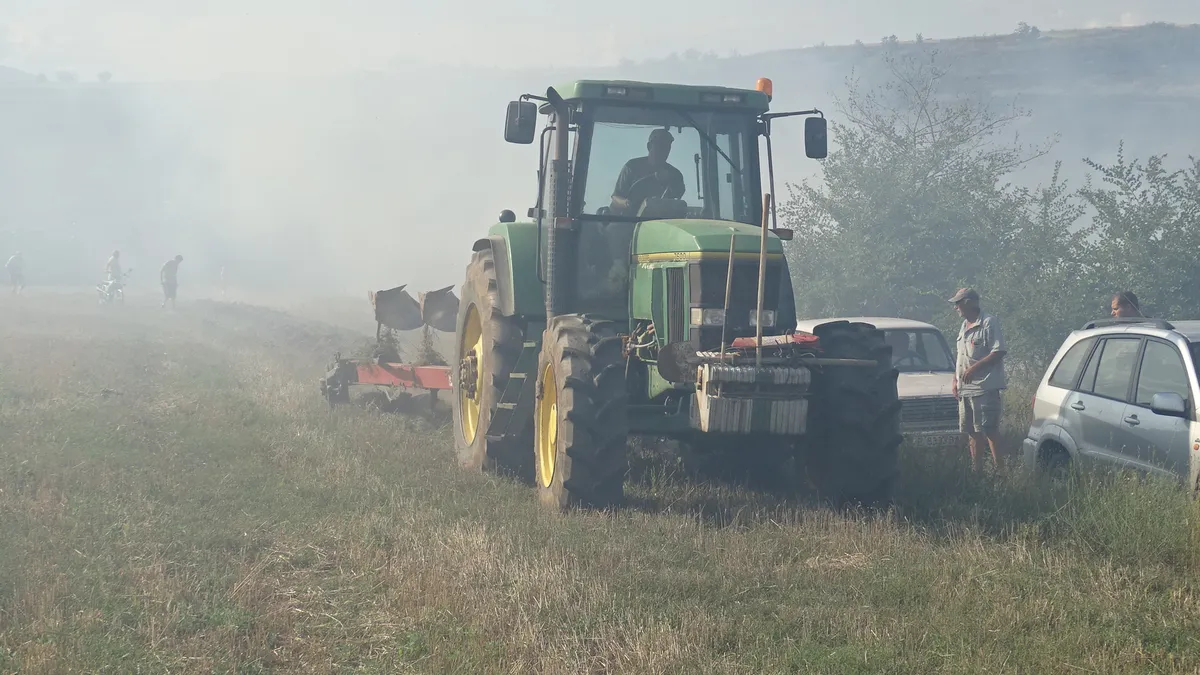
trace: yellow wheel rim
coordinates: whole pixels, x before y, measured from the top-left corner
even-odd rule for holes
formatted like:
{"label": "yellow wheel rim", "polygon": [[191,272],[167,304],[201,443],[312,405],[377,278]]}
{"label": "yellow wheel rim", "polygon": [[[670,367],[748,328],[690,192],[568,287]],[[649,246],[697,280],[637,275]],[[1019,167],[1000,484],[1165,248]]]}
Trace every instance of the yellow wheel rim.
{"label": "yellow wheel rim", "polygon": [[482,360],[483,340],[480,317],[476,306],[470,306],[460,342],[459,365],[473,353],[476,360],[474,372],[474,396],[469,395],[470,387],[468,382],[459,382],[460,420],[464,439],[468,444],[473,443],[477,435],[480,415],[480,404],[483,382],[482,374],[484,370]]}
{"label": "yellow wheel rim", "polygon": [[542,396],[536,403],[537,445],[538,476],[543,487],[549,487],[554,476],[557,447],[558,415],[557,404],[557,393],[552,366],[548,364],[542,373],[540,385]]}

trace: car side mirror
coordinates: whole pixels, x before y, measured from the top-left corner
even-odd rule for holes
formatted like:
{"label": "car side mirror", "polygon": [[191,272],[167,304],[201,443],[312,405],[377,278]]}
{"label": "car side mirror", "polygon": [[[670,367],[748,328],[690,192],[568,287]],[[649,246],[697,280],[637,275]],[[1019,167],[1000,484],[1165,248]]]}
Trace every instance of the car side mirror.
{"label": "car side mirror", "polygon": [[508,105],[506,117],[504,137],[507,142],[518,144],[530,144],[534,141],[537,113],[537,105],[531,101],[511,101]]}
{"label": "car side mirror", "polygon": [[827,157],[827,124],[824,117],[810,117],[805,120],[805,150],[807,158],[822,159]]}
{"label": "car side mirror", "polygon": [[1172,392],[1156,393],[1152,398],[1151,405],[1152,412],[1159,415],[1173,417],[1185,417],[1187,413],[1186,406],[1186,402],[1183,397],[1176,393]]}

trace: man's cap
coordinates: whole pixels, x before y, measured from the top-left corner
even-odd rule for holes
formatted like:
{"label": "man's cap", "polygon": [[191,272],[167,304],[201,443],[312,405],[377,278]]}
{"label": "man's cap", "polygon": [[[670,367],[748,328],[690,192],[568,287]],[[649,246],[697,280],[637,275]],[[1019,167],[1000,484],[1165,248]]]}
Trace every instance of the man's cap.
{"label": "man's cap", "polygon": [[970,300],[979,301],[980,297],[977,291],[971,288],[960,288],[953,297],[948,300],[951,303],[957,303],[964,300]]}
{"label": "man's cap", "polygon": [[656,128],[649,134],[648,143],[654,143],[657,141],[664,141],[668,143],[673,143],[674,137],[666,128]]}

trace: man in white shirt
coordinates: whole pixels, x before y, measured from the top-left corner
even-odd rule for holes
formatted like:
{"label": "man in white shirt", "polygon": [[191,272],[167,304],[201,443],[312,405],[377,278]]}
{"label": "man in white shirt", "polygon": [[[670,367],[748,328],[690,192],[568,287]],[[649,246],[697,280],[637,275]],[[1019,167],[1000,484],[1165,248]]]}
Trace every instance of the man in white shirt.
{"label": "man in white shirt", "polygon": [[962,288],[949,300],[963,319],[957,339],[957,355],[956,374],[951,390],[959,400],[960,430],[968,435],[973,465],[977,471],[982,468],[984,442],[997,469],[1001,468],[998,450],[1000,439],[1000,423],[1003,411],[1001,392],[1007,387],[1003,361],[1006,348],[999,321],[993,315],[982,312],[979,295],[974,289]]}

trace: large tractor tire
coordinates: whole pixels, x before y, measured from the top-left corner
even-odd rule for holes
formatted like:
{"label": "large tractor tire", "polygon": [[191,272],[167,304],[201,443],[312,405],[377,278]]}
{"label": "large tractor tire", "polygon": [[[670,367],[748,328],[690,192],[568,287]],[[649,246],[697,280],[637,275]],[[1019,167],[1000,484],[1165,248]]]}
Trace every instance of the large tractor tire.
{"label": "large tractor tire", "polygon": [[878,366],[836,366],[825,369],[816,379],[810,414],[811,437],[806,446],[806,469],[819,494],[839,507],[851,506],[882,507],[891,503],[898,470],[898,454],[903,438],[900,432],[900,403],[897,390],[898,371],[891,364],[891,347],[885,343],[882,332],[867,324],[843,322],[826,323],[815,329],[824,357],[875,360]]}
{"label": "large tractor tire", "polygon": [[624,498],[624,479],[627,471],[628,419],[623,347],[615,322],[592,319],[585,315],[563,315],[552,319],[545,333],[539,361],[534,419],[535,425],[536,479],[540,502],[560,512],[577,507],[601,509],[619,506]]}
{"label": "large tractor tire", "polygon": [[514,436],[488,441],[486,434],[493,413],[519,357],[523,344],[522,330],[517,319],[502,315],[499,303],[499,285],[491,249],[474,252],[468,267],[456,325],[456,353],[452,367],[454,432],[459,463],[465,468],[496,473],[509,473],[527,482],[532,481],[533,461],[532,425],[525,425],[523,431]]}

